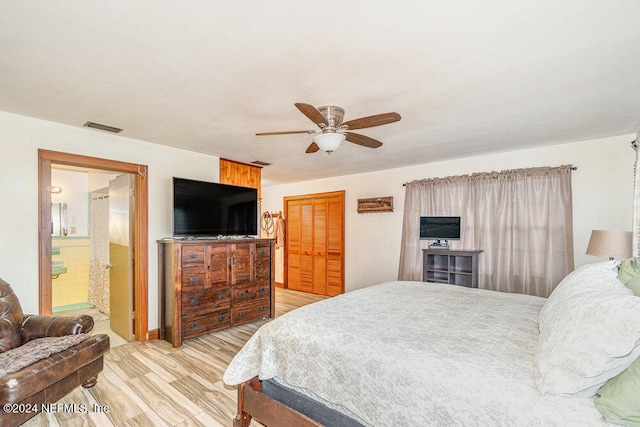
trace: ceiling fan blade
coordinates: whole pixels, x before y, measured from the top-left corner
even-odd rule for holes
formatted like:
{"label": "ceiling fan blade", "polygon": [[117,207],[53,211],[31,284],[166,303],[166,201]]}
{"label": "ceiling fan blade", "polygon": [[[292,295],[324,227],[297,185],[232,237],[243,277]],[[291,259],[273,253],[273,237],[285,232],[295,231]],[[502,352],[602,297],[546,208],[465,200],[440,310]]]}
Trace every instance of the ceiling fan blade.
{"label": "ceiling fan blade", "polygon": [[377,148],[383,145],[380,141],[374,139],[363,135],[350,132],[345,132],[346,140],[353,143],[366,147],[371,148]]}
{"label": "ceiling fan blade", "polygon": [[318,151],[319,151],[319,146],[314,142],[312,142],[308,147],[306,151],[306,153],[314,153]]}
{"label": "ceiling fan blade", "polygon": [[259,136],[265,136],[278,135],[295,134],[299,134],[303,133],[310,134],[316,133],[316,131],[312,130],[303,130],[299,131],[289,131],[271,132],[267,132],[257,133],[254,135]]}
{"label": "ceiling fan blade", "polygon": [[327,126],[327,119],[313,106],[309,104],[303,103],[295,103],[294,105],[308,118],[319,126],[322,127]]}
{"label": "ceiling fan blade", "polygon": [[343,123],[342,126],[348,126],[348,129],[359,129],[373,127],[395,122],[400,120],[401,116],[395,112],[386,113],[370,116],[365,117],[348,121]]}

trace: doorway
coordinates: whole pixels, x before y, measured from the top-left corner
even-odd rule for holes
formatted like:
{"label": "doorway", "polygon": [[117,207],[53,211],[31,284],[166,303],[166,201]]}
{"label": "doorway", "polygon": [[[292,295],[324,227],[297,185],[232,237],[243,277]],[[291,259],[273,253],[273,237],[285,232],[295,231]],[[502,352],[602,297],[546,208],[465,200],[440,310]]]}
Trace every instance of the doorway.
{"label": "doorway", "polygon": [[56,314],[88,314],[94,318],[94,331],[109,334],[112,347],[134,340],[133,325],[133,287],[131,238],[134,222],[132,216],[135,204],[133,174],[62,165],[52,164],[51,176],[52,186],[52,311]]}
{"label": "doorway", "polygon": [[133,230],[131,242],[132,258],[133,296],[133,310],[135,314],[135,321],[133,333],[137,341],[145,341],[149,340],[148,325],[148,231],[147,227],[148,197],[147,166],[111,160],[45,150],[39,150],[39,292],[39,308],[40,314],[52,314],[52,255],[51,232],[51,171],[52,165],[60,165],[94,169],[129,174],[133,177],[133,185],[136,201],[133,209],[131,222]]}

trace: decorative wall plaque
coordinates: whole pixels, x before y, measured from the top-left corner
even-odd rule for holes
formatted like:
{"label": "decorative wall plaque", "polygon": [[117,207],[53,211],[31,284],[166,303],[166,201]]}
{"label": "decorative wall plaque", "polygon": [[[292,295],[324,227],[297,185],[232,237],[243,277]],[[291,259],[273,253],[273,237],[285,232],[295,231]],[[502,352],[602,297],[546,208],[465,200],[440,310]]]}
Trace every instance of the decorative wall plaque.
{"label": "decorative wall plaque", "polygon": [[358,199],[357,213],[361,213],[390,212],[393,212],[393,199],[392,195],[387,197],[379,197],[362,199]]}

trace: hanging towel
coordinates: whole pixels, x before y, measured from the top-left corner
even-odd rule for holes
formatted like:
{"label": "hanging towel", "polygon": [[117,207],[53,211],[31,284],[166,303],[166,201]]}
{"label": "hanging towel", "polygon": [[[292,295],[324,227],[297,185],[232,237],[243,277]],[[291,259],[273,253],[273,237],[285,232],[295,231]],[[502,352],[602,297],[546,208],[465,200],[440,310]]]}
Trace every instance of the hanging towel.
{"label": "hanging towel", "polygon": [[284,219],[280,216],[278,216],[275,223],[275,235],[276,239],[275,244],[275,248],[277,249],[281,247],[284,247],[285,237],[285,224]]}

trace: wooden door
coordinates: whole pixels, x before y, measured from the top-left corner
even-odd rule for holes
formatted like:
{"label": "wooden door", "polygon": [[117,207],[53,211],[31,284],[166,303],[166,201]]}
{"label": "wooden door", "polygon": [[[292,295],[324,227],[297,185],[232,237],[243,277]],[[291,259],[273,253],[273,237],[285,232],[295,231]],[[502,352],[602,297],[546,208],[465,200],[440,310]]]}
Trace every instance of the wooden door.
{"label": "wooden door", "polygon": [[285,245],[285,287],[292,289],[332,296],[344,293],[344,191],[285,197],[285,206],[286,232],[287,237]]}
{"label": "wooden door", "polygon": [[300,233],[300,218],[301,204],[296,201],[292,201],[285,205],[286,221],[286,244],[285,259],[289,258],[285,263],[285,287],[295,290],[301,290],[300,277],[300,242],[301,238]]}
{"label": "wooden door", "polygon": [[334,296],[344,293],[344,198],[336,199],[327,200],[327,288],[326,295]]}
{"label": "wooden door", "polygon": [[313,257],[312,253],[313,249],[313,202],[302,202],[300,206],[300,227],[299,231],[300,235],[300,249],[299,253],[300,261],[300,290],[307,292],[313,292]]}
{"label": "wooden door", "polygon": [[328,295],[327,290],[327,231],[328,227],[327,206],[327,199],[313,200],[313,245],[312,252],[313,266],[312,264],[313,277],[312,281],[313,283],[312,292],[317,294]]}

